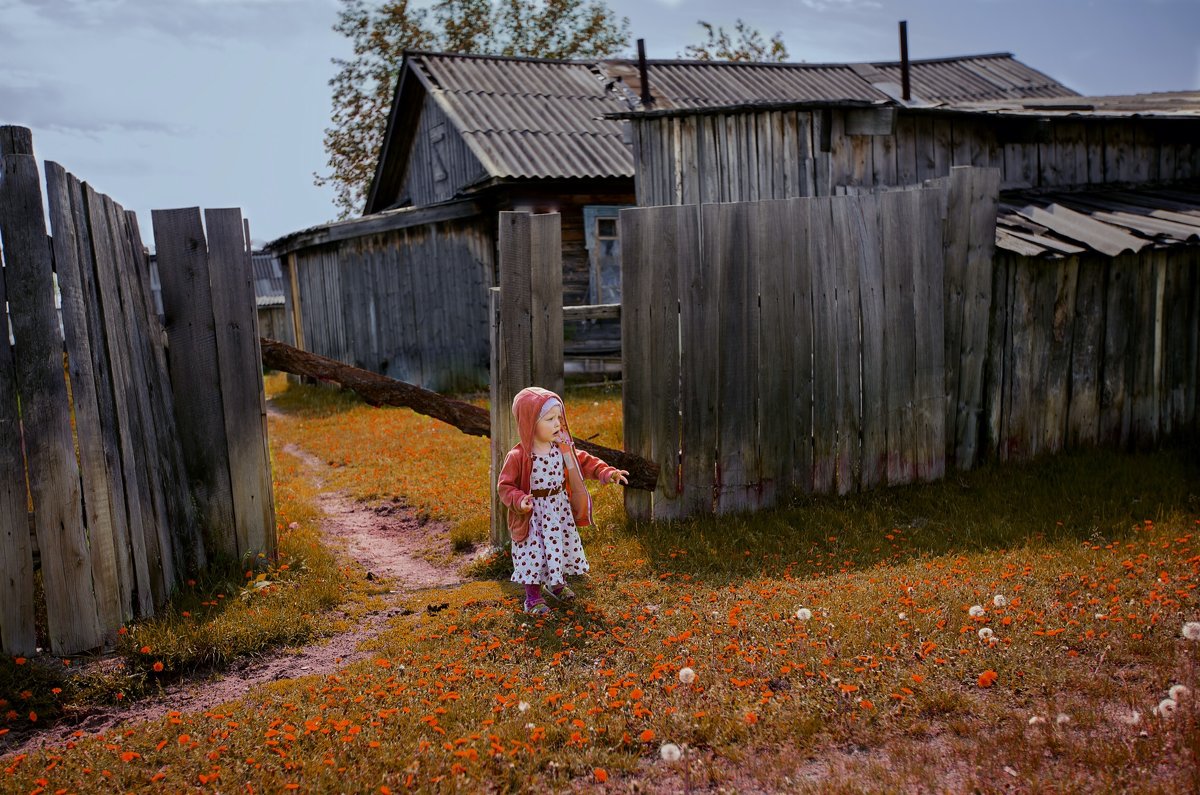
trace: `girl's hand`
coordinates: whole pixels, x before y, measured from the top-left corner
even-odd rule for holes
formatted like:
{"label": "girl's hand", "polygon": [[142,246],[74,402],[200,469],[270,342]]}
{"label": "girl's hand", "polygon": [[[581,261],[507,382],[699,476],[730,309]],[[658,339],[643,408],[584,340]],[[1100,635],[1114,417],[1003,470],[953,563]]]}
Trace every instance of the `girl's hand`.
{"label": "girl's hand", "polygon": [[533,504],[533,499],[532,495],[526,494],[519,502],[519,507],[522,512],[527,513],[531,512]]}
{"label": "girl's hand", "polygon": [[568,444],[572,441],[570,437],[565,431],[561,430],[555,434],[555,441],[564,444]]}
{"label": "girl's hand", "polygon": [[627,475],[630,473],[626,470],[618,470],[610,477],[609,483],[616,483],[624,485],[628,483]]}

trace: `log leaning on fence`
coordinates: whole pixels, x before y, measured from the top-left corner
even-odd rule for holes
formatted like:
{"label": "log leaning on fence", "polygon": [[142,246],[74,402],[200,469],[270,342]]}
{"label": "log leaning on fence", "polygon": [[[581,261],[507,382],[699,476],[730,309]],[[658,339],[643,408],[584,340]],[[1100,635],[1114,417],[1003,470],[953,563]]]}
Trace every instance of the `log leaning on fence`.
{"label": "log leaning on fence", "polygon": [[[389,405],[405,407],[447,423],[470,435],[490,437],[490,417],[487,409],[441,395],[435,392],[365,370],[267,338],[260,338],[263,367],[336,383],[357,393],[371,406]],[[637,455],[576,439],[576,447],[600,458],[614,466],[629,471],[628,488],[654,491],[660,469],[655,464]]]}

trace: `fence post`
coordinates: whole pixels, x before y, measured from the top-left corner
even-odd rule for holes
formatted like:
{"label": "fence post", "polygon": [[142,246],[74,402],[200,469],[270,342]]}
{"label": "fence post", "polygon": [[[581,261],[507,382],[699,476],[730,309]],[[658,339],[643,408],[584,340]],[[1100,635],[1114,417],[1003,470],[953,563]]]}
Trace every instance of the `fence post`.
{"label": "fence post", "polygon": [[503,212],[499,213],[499,290],[490,314],[492,331],[491,414],[492,481],[489,486],[492,495],[491,543],[501,548],[508,539],[506,520],[496,493],[496,478],[505,455],[518,440],[511,409],[512,398],[522,389],[529,386],[539,386],[562,394],[564,380],[562,352],[563,348],[561,238],[560,216],[556,213],[532,215],[527,212]]}

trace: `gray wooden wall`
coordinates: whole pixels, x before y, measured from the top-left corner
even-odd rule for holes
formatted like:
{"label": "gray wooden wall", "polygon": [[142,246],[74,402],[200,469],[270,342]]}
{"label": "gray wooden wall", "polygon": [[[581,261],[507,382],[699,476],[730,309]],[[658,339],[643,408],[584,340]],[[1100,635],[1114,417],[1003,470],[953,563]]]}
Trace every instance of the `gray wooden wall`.
{"label": "gray wooden wall", "polygon": [[424,101],[418,128],[414,136],[405,181],[399,195],[391,202],[405,206],[423,206],[452,199],[461,188],[485,176],[486,172],[443,110],[432,97],[427,96]]}
{"label": "gray wooden wall", "polygon": [[494,251],[489,223],[479,215],[465,218],[414,226],[301,249],[285,257],[284,266],[292,289],[288,307],[300,317],[298,343],[303,349],[400,380],[441,391],[479,388],[489,381],[488,290],[492,285]]}
{"label": "gray wooden wall", "polygon": [[1035,119],[989,118],[914,110],[833,108],[812,110],[762,110],[633,120],[637,199],[639,206],[704,202],[745,201],[836,194],[839,186],[902,186],[948,175],[952,165],[990,166],[1001,170],[1001,190],[1121,182],[1131,183],[1200,177],[1200,120],[1051,119],[1040,125]]}

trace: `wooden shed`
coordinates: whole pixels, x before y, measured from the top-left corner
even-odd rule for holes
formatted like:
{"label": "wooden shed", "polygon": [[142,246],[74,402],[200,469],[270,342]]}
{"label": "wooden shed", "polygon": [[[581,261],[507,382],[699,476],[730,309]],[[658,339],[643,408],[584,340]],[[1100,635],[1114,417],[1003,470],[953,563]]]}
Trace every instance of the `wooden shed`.
{"label": "wooden shed", "polygon": [[[287,301],[297,343],[306,349],[401,379],[443,390],[485,383],[488,377],[487,289],[496,283],[497,212],[510,209],[560,213],[564,300],[567,305],[610,305],[620,302],[619,210],[637,204],[630,125],[605,115],[641,107],[642,79],[637,63],[627,60],[557,60],[408,52],[401,67],[384,141],[362,218],[296,232],[271,243],[291,290]],[[645,73],[654,108],[684,108],[725,104],[737,100],[851,99],[861,103],[889,102],[899,84],[900,63],[769,64],[650,60]],[[1075,92],[1004,53],[911,61],[912,82],[926,101],[948,103],[986,99],[1076,96]],[[609,311],[566,322],[567,359],[620,357],[619,323]]]}

